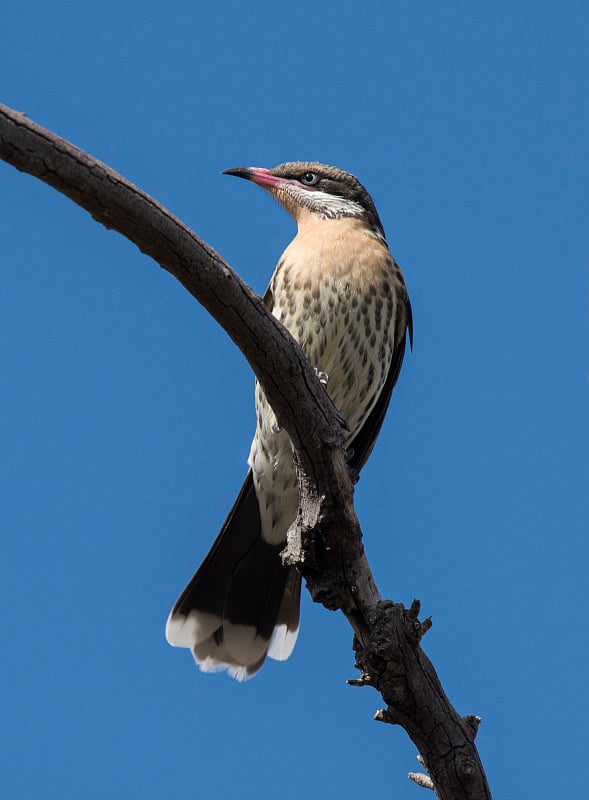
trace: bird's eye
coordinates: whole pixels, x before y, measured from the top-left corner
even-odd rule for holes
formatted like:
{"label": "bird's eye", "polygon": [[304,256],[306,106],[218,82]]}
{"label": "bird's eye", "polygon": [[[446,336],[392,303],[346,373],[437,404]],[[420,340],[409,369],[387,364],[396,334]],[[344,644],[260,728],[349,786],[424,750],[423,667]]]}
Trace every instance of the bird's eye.
{"label": "bird's eye", "polygon": [[301,182],[306,185],[310,186],[315,184],[319,181],[319,177],[316,172],[309,171],[304,173],[301,177]]}

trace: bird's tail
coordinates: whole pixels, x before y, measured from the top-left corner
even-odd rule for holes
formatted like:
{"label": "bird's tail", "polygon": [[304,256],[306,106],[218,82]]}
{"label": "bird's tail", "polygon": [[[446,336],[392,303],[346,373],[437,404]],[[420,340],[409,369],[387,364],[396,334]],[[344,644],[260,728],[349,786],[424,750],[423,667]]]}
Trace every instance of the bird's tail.
{"label": "bird's tail", "polygon": [[236,680],[245,680],[257,672],[267,656],[281,661],[289,657],[296,641],[299,626],[300,574],[294,569],[283,565],[280,555],[283,545],[268,544],[262,537],[259,507],[250,470],[239,494],[221,530],[208,554],[172,609],[166,625],[166,638],[171,645],[190,648],[196,661],[204,672],[227,669]]}

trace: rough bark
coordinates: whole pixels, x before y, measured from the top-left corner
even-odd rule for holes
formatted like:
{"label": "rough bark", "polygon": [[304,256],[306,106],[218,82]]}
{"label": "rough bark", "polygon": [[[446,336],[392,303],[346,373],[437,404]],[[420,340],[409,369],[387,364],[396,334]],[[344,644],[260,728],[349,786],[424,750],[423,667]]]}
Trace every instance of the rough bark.
{"label": "rough bark", "polygon": [[299,568],[315,601],[343,612],[353,628],[356,665],[362,674],[353,685],[371,685],[381,693],[387,708],[377,713],[375,719],[401,725],[416,744],[439,800],[479,800],[492,797],[474,742],[479,718],[460,716],[448,700],[433,667],[420,646],[420,639],[432,623],[418,621],[419,604],[416,600],[410,608],[381,599],[364,552],[360,527],[353,507],[353,487],[342,450],[346,428],[297,343],[265,307],[262,302],[216,252],[162,206],[104,164],[15,111],[0,105],[0,158],[47,183],[85,209],[101,224],[124,235],[175,277],[206,308],[242,351],[263,387],[279,423],[291,437],[299,477],[301,501],[297,520],[291,529],[284,557]]}

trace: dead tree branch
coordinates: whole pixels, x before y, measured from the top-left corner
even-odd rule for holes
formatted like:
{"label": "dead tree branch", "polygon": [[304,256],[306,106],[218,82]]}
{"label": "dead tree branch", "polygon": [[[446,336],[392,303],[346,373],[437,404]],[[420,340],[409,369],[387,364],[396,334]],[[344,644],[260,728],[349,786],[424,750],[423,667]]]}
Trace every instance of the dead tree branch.
{"label": "dead tree branch", "polygon": [[419,604],[416,600],[410,608],[381,599],[363,550],[361,530],[353,507],[353,488],[342,450],[346,429],[298,344],[264,306],[262,302],[216,252],[162,206],[104,164],[15,111],[0,105],[0,157],[12,166],[47,183],[85,209],[101,224],[124,235],[177,279],[204,306],[240,348],[261,383],[281,427],[287,431],[294,447],[301,497],[298,518],[289,535],[285,558],[301,570],[314,600],[331,609],[342,609],[354,631],[354,646],[360,678],[350,683],[376,687],[388,708],[377,713],[376,719],[401,725],[416,744],[439,800],[488,800],[491,795],[474,742],[479,718],[460,716],[449,702],[430,662],[420,647],[420,640],[432,623],[418,621]]}

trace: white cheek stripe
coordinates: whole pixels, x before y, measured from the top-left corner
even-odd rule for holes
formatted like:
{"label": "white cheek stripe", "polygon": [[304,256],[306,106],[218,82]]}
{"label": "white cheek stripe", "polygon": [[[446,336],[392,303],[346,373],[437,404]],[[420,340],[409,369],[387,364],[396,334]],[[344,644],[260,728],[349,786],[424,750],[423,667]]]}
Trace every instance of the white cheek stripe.
{"label": "white cheek stripe", "polygon": [[348,200],[340,196],[336,196],[325,192],[301,189],[295,186],[289,186],[288,191],[296,202],[328,217],[351,216],[359,216],[363,214],[364,210],[362,206],[352,200]]}

